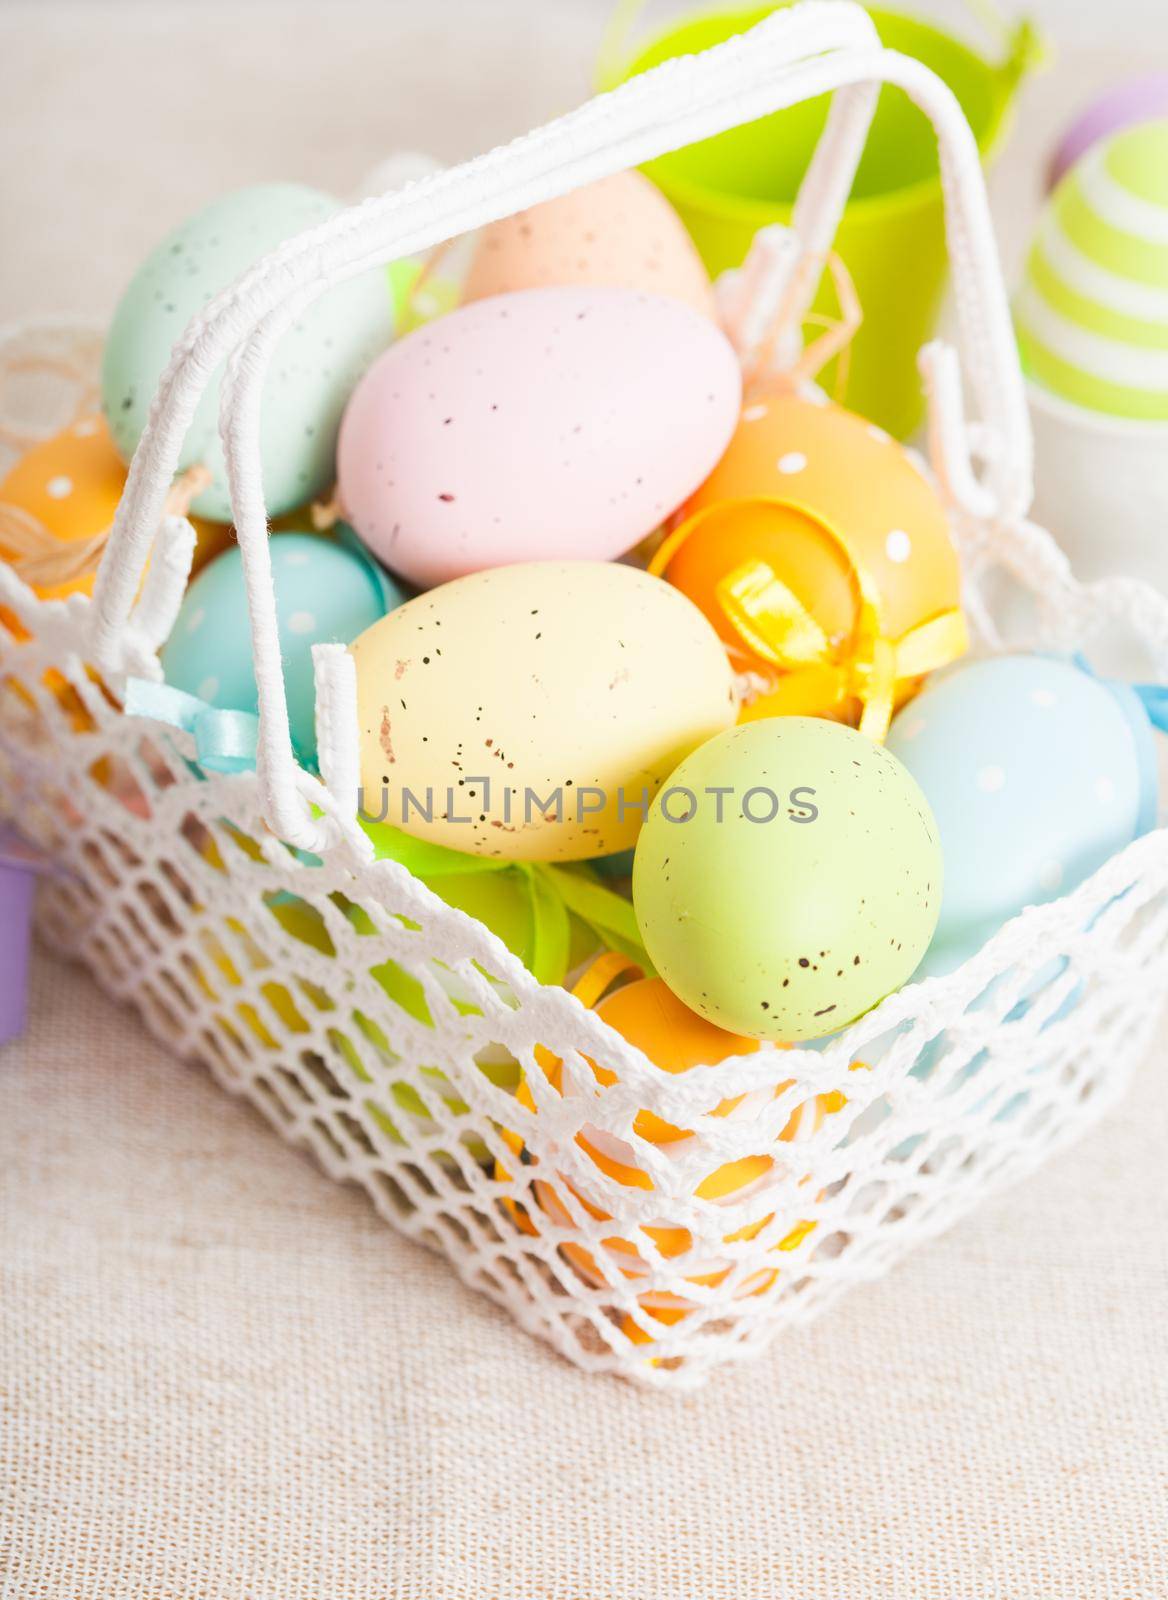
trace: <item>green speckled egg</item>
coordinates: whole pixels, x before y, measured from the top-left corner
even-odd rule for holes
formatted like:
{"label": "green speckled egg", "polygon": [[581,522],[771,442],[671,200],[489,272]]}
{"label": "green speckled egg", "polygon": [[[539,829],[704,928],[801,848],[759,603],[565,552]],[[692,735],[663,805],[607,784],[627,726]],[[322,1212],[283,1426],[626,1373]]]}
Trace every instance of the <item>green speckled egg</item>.
{"label": "green speckled egg", "polygon": [[[102,371],[103,404],[117,448],[129,460],[144,429],[153,395],[175,345],[193,316],[255,261],[295,234],[324,222],[341,209],[339,201],[305,186],[284,183],[257,185],[225,195],[170,232],[143,263],[120,300],[107,336]],[[265,495],[270,516],[279,516],[327,490],[335,476],[335,444],[341,413],[358,378],[393,338],[393,311],[384,271],[380,266],[336,287],[307,310],[285,334],[273,353],[263,396],[262,437]],[[180,465],[206,464],[213,476],[213,483],[193,504],[197,515],[227,521],[231,514],[218,427],[219,374],[207,387],[187,436]]]}
{"label": "green speckled egg", "polygon": [[909,979],[930,943],[941,905],[942,862],[937,825],[921,790],[904,766],[880,746],[848,727],[817,719],[784,717],[741,724],[709,740],[681,763],[655,801],[637,844],[633,881],[634,906],[647,950],[660,974],[687,1005],[717,1025],[741,1034],[793,1042],[824,1036],[851,1022]]}

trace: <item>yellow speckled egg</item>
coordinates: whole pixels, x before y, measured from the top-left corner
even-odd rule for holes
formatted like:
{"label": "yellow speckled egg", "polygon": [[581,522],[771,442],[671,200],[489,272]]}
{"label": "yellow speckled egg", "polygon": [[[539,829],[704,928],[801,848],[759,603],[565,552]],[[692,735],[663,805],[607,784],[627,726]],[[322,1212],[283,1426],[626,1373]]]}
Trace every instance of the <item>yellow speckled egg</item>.
{"label": "yellow speckled egg", "polygon": [[736,720],[733,679],[722,643],[701,613],[678,591],[636,568],[597,562],[538,562],[487,570],[452,581],[410,601],[369,628],[351,647],[356,664],[364,810],[413,834],[466,852],[519,860],[574,860],[615,853],[634,844],[650,801],[683,756]]}
{"label": "yellow speckled egg", "polygon": [[683,223],[662,193],[642,173],[627,170],[514,215],[483,229],[463,289],[463,302],[521,289],[557,285],[608,285],[626,287],[677,298],[709,317],[716,315],[709,276]]}
{"label": "yellow speckled egg", "polygon": [[[103,416],[85,416],[54,436],[33,447],[18,460],[0,486],[0,558],[8,559],[43,598],[59,598],[75,592],[91,593],[102,546],[98,542],[87,555],[79,548],[99,539],[111,527],[126,479],[126,468],[112,440]],[[78,546],[78,561],[62,580],[38,581],[43,557],[19,552],[11,543],[5,546],[5,526],[11,528],[10,539],[35,527],[52,543]],[[195,564],[200,564],[228,542],[229,530],[195,522],[200,541]]]}

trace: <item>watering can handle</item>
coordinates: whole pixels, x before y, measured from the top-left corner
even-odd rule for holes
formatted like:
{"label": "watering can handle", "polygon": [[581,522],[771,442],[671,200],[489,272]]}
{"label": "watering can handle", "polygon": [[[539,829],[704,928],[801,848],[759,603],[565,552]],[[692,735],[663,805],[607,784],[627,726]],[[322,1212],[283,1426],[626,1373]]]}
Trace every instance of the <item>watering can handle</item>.
{"label": "watering can handle", "polygon": [[362,846],[356,822],[356,706],[352,656],[338,647],[321,650],[317,663],[317,706],[328,706],[330,739],[321,741],[321,772],[345,775],[324,787],[298,768],[290,737],[263,492],[260,443],[261,399],[270,362],[280,338],[311,304],[342,281],[694,142],[808,99],[838,90],[795,210],[795,228],[808,249],[825,251],[847,195],[882,82],[897,83],[931,119],[938,134],[949,240],[967,369],[984,441],[988,493],[1003,515],[1021,515],[1029,503],[1031,446],[1027,408],[976,145],[951,91],[920,63],[881,48],[868,14],[850,0],[808,0],[697,56],[671,61],[510,144],[349,208],[265,256],[207,305],[184,332],[162,377],[133,460],[95,586],[88,643],[90,659],[116,681],[142,659],[148,629],[135,623],[135,598],[191,421],[204,391],[221,370],[219,409],[228,485],[247,590],[259,710],[257,769],[266,820],[278,838],[306,850]]}

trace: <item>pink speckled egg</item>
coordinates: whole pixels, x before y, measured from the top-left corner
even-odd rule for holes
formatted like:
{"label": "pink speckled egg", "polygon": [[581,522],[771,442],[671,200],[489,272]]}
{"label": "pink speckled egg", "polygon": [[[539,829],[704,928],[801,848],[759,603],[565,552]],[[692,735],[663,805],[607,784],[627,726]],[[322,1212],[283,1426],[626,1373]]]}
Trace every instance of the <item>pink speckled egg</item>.
{"label": "pink speckled egg", "polygon": [[655,529],[701,483],[720,458],[735,428],[741,396],[740,366],[726,336],[710,321],[674,299],[619,288],[590,286],[534,289],[475,302],[405,337],[385,351],[359,383],[343,417],[338,450],[338,482],[345,514],[369,548],[393,570],[426,588],[486,568],[536,560],[613,560]]}
{"label": "pink speckled egg", "polygon": [[716,315],[709,276],[683,223],[663,194],[642,173],[627,170],[517,214],[483,229],[463,287],[463,303],[527,288],[574,284],[607,285],[639,289],[677,298],[708,317]]}

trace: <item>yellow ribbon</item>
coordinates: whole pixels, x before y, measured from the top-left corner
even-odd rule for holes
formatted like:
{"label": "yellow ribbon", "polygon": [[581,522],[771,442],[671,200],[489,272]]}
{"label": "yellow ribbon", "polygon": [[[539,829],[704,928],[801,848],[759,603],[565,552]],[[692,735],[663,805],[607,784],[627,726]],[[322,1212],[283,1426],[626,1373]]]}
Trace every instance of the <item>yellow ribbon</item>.
{"label": "yellow ribbon", "polygon": [[[886,633],[878,588],[841,534],[819,516],[796,502],[760,496],[769,504],[798,512],[843,556],[856,591],[856,618],[850,635],[841,642],[833,642],[810,611],[764,560],[752,558],[726,574],[715,585],[715,599],[734,632],[751,654],[784,674],[774,687],[742,708],[743,721],[781,715],[829,715],[841,712],[852,699],[860,702],[859,730],[877,742],[884,741],[902,687],[961,656],[969,645],[964,618],[959,609],[947,609],[892,640]],[[677,552],[711,512],[725,512],[728,502],[697,512],[670,535],[649,568],[662,575]]]}

